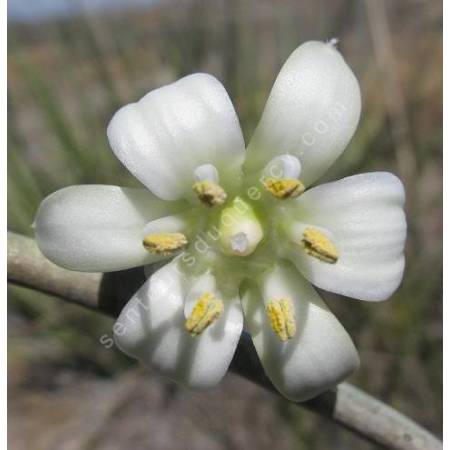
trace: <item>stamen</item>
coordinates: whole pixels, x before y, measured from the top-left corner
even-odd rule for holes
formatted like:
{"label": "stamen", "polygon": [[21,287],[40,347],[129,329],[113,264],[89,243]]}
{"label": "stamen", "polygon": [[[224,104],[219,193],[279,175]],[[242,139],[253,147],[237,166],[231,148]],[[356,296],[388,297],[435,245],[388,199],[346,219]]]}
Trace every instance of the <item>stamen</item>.
{"label": "stamen", "polygon": [[309,255],[319,259],[320,260],[332,264],[336,263],[338,259],[338,252],[336,247],[330,239],[322,232],[317,229],[311,228],[306,228],[303,233],[302,243],[305,250]]}
{"label": "stamen", "polygon": [[149,234],[143,238],[143,245],[149,252],[154,254],[166,256],[170,255],[179,250],[185,247],[189,243],[185,235],[177,232],[178,233],[155,233]]}
{"label": "stamen", "polygon": [[215,182],[208,180],[204,180],[202,181],[198,181],[194,183],[193,188],[194,191],[197,195],[201,202],[210,207],[214,206],[221,205],[226,201],[227,195],[223,188]]}
{"label": "stamen", "polygon": [[305,191],[305,187],[302,182],[297,179],[290,179],[286,178],[282,179],[272,178],[266,178],[263,182],[265,188],[275,197],[279,199],[285,199],[292,198],[296,197]]}
{"label": "stamen", "polygon": [[216,299],[211,293],[205,293],[197,300],[191,314],[186,320],[185,325],[186,330],[193,336],[198,336],[222,314],[224,308],[223,303],[220,299]]}
{"label": "stamen", "polygon": [[293,337],[296,332],[295,316],[292,307],[291,302],[287,299],[282,299],[271,301],[266,307],[266,313],[273,330],[283,342]]}

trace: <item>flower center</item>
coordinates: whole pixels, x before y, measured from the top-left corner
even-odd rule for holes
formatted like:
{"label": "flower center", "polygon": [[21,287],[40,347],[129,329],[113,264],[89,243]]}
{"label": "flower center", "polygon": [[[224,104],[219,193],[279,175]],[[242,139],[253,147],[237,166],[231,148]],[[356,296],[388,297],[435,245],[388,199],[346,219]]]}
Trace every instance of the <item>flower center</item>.
{"label": "flower center", "polygon": [[223,253],[230,256],[247,256],[254,252],[264,235],[262,227],[251,205],[237,196],[228,207],[222,209],[219,218],[219,225],[218,229],[220,246]]}

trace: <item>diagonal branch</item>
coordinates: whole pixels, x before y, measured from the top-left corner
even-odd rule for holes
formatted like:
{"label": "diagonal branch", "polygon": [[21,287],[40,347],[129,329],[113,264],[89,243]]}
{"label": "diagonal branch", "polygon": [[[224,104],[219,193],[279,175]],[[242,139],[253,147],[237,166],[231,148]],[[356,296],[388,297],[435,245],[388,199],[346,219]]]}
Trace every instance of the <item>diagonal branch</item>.
{"label": "diagonal branch", "polygon": [[[112,316],[117,316],[125,303],[144,281],[143,270],[130,270],[105,274],[93,274],[74,272],[63,269],[49,262],[39,251],[33,239],[9,232],[8,237],[8,281],[14,284],[21,285]],[[298,404],[327,418],[370,441],[388,449],[407,450],[435,450],[442,449],[442,443],[429,432],[404,415],[348,383],[342,383],[333,390],[328,391],[311,400]],[[264,373],[248,335],[243,333],[231,366],[231,370],[271,391],[276,391]]]}

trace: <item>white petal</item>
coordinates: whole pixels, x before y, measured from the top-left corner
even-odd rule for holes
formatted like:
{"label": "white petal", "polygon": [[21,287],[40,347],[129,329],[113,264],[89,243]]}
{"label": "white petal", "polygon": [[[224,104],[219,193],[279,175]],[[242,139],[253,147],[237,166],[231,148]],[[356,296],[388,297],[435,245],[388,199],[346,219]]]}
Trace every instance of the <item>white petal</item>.
{"label": "white petal", "polygon": [[185,386],[200,389],[212,387],[222,379],[232,358],[242,330],[243,319],[241,306],[238,297],[231,298],[217,291],[224,303],[224,313],[198,337],[192,337],[185,329],[185,301],[191,283],[178,268],[176,263],[172,262],[154,273],[123,309],[114,327],[116,345],[127,354],[136,358],[146,365],[154,368],[175,381]]}
{"label": "white petal", "polygon": [[[265,371],[274,385],[285,397],[297,401],[304,401],[339,383],[351,374],[359,366],[359,357],[350,337],[336,318],[329,310],[312,286],[290,264],[276,267],[264,276],[259,290],[254,286],[249,288],[244,295],[243,301],[246,326],[252,336],[254,344]],[[265,313],[265,304],[273,300],[282,298],[289,299],[294,309],[297,328],[296,333],[292,339],[282,342],[272,329]]]}
{"label": "white petal", "polygon": [[184,312],[186,318],[191,314],[196,302],[197,302],[198,298],[206,292],[214,293],[217,290],[215,277],[209,272],[205,272],[191,281],[189,289],[185,298]]}
{"label": "white petal", "polygon": [[218,80],[208,74],[195,74],[183,78],[176,82],[150,92],[139,101],[121,108],[114,116],[109,124],[107,132],[110,144],[115,154],[121,161],[139,180],[160,197],[167,200],[174,200],[191,194],[192,186],[195,181],[194,171],[199,166],[212,163],[218,170],[221,184],[235,182],[239,176],[245,148],[241,129],[232,104],[224,88]]}
{"label": "white petal", "polygon": [[275,82],[264,110],[262,117],[248,148],[245,165],[246,171],[251,172],[262,169],[277,154],[292,154],[299,159],[302,167],[301,180],[306,185],[310,185],[327,170],[343,151],[354,134],[360,116],[361,104],[359,85],[353,73],[340,54],[332,44],[313,41],[302,45],[293,52],[282,68]]}
{"label": "white petal", "polygon": [[35,232],[38,245],[43,254],[58,265],[73,270],[99,272],[115,271],[146,264],[156,260],[142,245],[144,225],[151,220],[167,215],[182,208],[181,203],[171,203],[160,200],[145,189],[134,189],[103,185],[83,185],[64,188],[48,196],[40,205],[35,222]]}
{"label": "white petal", "polygon": [[187,236],[194,230],[197,223],[194,216],[198,215],[195,210],[182,211],[181,213],[164,217],[150,221],[145,226],[142,233],[144,236],[155,233],[182,233]]}
{"label": "white petal", "polygon": [[305,277],[314,284],[323,289],[363,300],[377,301],[386,299],[396,290],[402,279],[404,267],[404,246],[406,235],[406,221],[403,209],[404,199],[404,190],[401,181],[391,173],[375,172],[348,177],[341,180],[316,187],[301,195],[294,205],[296,217],[303,223],[324,228],[330,231],[339,254],[339,258],[336,264],[329,264],[307,255],[299,248],[291,251],[291,258]]}

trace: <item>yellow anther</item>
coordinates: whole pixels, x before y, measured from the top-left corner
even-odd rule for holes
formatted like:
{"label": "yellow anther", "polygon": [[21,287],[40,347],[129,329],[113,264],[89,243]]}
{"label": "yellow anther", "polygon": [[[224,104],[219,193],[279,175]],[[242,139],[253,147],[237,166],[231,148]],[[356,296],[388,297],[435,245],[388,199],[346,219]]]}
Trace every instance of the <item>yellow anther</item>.
{"label": "yellow anther", "polygon": [[211,293],[205,293],[197,300],[191,314],[186,320],[185,325],[186,330],[193,336],[198,336],[222,314],[224,308],[223,303],[220,299],[216,299]]}
{"label": "yellow anther", "polygon": [[312,256],[317,258],[322,261],[333,264],[337,262],[338,258],[338,252],[336,247],[330,239],[322,232],[317,229],[311,228],[306,228],[303,233],[302,243],[305,250],[308,254]]}
{"label": "yellow anther", "polygon": [[158,233],[148,234],[143,240],[143,246],[150,252],[158,255],[162,255],[167,256],[172,254],[178,250],[182,249],[187,245],[188,241],[185,235],[181,233],[175,232],[177,233]]}
{"label": "yellow anther", "polygon": [[286,199],[296,197],[305,191],[305,187],[302,182],[297,179],[288,179],[266,178],[263,182],[265,188],[275,197],[279,199]]}
{"label": "yellow anther", "polygon": [[227,200],[227,195],[223,188],[218,184],[208,180],[199,181],[193,184],[193,189],[197,195],[201,202],[210,207],[218,205],[222,205]]}
{"label": "yellow anther", "polygon": [[273,330],[283,342],[293,337],[296,332],[296,328],[295,317],[290,300],[286,299],[278,299],[270,302],[266,307],[266,313]]}

